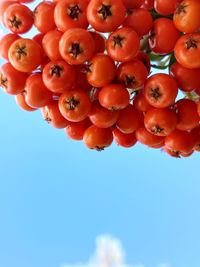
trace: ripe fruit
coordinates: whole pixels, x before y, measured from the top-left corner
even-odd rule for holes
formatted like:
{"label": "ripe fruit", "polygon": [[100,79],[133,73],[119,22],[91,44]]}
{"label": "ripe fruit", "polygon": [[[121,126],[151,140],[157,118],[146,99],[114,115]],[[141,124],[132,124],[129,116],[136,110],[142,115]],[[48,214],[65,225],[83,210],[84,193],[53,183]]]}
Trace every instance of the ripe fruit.
{"label": "ripe fruit", "polygon": [[76,79],[75,86],[80,88],[85,91],[88,92],[90,91],[92,87],[88,82],[85,69],[85,65],[77,65],[75,66],[76,74]]}
{"label": "ripe fruit", "polygon": [[124,84],[127,88],[136,89],[140,89],[145,82],[147,78],[148,74],[148,72],[144,64],[140,61],[136,59],[135,60],[128,62],[122,63],[118,68],[117,74],[117,78],[119,82],[123,82]]}
{"label": "ripe fruit", "polygon": [[195,142],[191,134],[191,133],[185,131],[181,131],[177,129],[165,138],[165,146],[169,149],[176,153],[186,153],[184,154],[190,153],[193,149],[195,145]]}
{"label": "ripe fruit", "polygon": [[58,1],[58,2],[55,8],[54,17],[57,28],[61,31],[64,32],[72,28],[83,28],[87,29],[88,23],[86,15],[87,4],[85,0],[61,0],[63,1]]}
{"label": "ripe fruit", "polygon": [[145,66],[148,72],[149,75],[151,68],[151,64],[149,55],[144,52],[140,50],[139,50],[137,54],[134,59],[136,60],[140,60]]}
{"label": "ripe fruit", "polygon": [[25,98],[25,94],[23,93],[21,93],[15,96],[15,100],[18,106],[22,109],[26,111],[31,112],[37,110],[36,108],[33,108],[29,106],[26,102]]}
{"label": "ripe fruit", "polygon": [[95,31],[90,31],[90,33],[92,36],[94,40],[95,44],[95,54],[100,53],[104,53],[105,49],[105,39],[103,35]]}
{"label": "ripe fruit", "polygon": [[135,30],[139,37],[140,35],[141,37],[149,33],[153,25],[153,19],[150,12],[147,10],[143,8],[139,8],[137,9],[130,9],[130,12],[129,10],[128,15],[123,23],[123,26],[127,27],[131,27],[134,31]]}
{"label": "ripe fruit", "polygon": [[50,62],[44,67],[43,72],[43,80],[47,88],[54,93],[63,93],[67,90],[68,90],[72,89],[75,84],[76,78],[76,72],[74,66],[72,66],[65,62],[65,61],[60,60],[58,61],[52,61]]}
{"label": "ripe fruit", "polygon": [[174,53],[175,57],[179,64],[186,68],[193,69],[200,68],[200,34],[198,33],[193,33],[191,34],[186,34],[181,36],[178,40],[174,48]]}
{"label": "ripe fruit", "polygon": [[37,73],[30,75],[26,81],[26,85],[24,90],[25,98],[26,101],[28,105],[34,108],[39,108],[43,107],[49,103],[52,99],[52,93],[48,90],[43,82],[42,76],[40,73]]}
{"label": "ripe fruit", "polygon": [[191,133],[195,143],[194,148],[194,150],[199,151],[200,151],[200,126],[198,126],[192,130]]}
{"label": "ripe fruit", "polygon": [[189,33],[195,32],[200,26],[200,19],[199,15],[200,11],[200,2],[197,0],[184,0],[180,2],[177,7],[174,14],[173,20],[176,27],[179,31]]}
{"label": "ripe fruit", "polygon": [[72,122],[78,122],[83,120],[87,118],[91,109],[91,103],[89,98],[87,94],[83,91],[77,89],[75,90],[71,90],[66,92],[60,96],[59,101],[59,107],[60,111],[63,116],[63,117]]}
{"label": "ripe fruit", "polygon": [[13,66],[13,67],[19,71],[24,72],[31,72],[34,70],[41,64],[42,60],[42,51],[40,45],[36,42],[34,40],[28,39],[19,38],[10,46],[9,53],[8,57],[9,57],[10,62]]}
{"label": "ripe fruit", "polygon": [[32,26],[34,21],[33,17],[33,13],[27,6],[17,3],[16,4],[10,5],[6,10],[4,16],[4,20],[6,27],[14,33],[19,34],[25,33],[30,30]]}
{"label": "ripe fruit", "polygon": [[60,53],[62,57],[67,63],[77,65],[82,64],[93,56],[95,49],[95,45],[94,40],[91,34],[85,30],[80,28],[73,28],[75,29],[70,29],[65,32],[62,36],[60,40],[59,47]]}
{"label": "ripe fruit", "polygon": [[135,133],[132,133],[126,134],[117,129],[115,129],[111,132],[113,133],[114,141],[115,141],[117,145],[127,148],[132,147],[137,143],[137,139],[136,138]]}
{"label": "ripe fruit", "polygon": [[162,144],[163,144],[164,137],[160,136],[159,136],[152,134],[143,127],[141,127],[136,130],[136,137],[138,141],[142,144],[149,146],[156,146]]}
{"label": "ripe fruit", "polygon": [[102,54],[97,54],[90,60],[86,67],[87,75],[87,79],[90,84],[91,85],[95,87],[101,87],[105,86],[109,84],[114,80],[116,73],[116,67],[114,62],[108,55]]}
{"label": "ripe fruit", "polygon": [[89,114],[89,118],[92,123],[98,127],[103,128],[108,128],[112,126],[116,123],[119,116],[119,111],[109,110],[101,106],[98,101],[94,101],[96,102],[93,102],[91,110]]}
{"label": "ripe fruit", "polygon": [[165,16],[172,14],[173,14],[176,9],[178,5],[181,0],[169,0],[171,1],[165,0],[155,0],[154,3],[154,7],[157,13],[158,13]]}
{"label": "ripe fruit", "polygon": [[149,10],[153,9],[154,5],[154,1],[156,0],[144,0],[142,6],[141,7],[146,9]]}
{"label": "ripe fruit", "polygon": [[14,41],[20,38],[17,34],[14,34],[10,33],[5,35],[0,39],[0,56],[5,59],[8,60],[8,52],[11,45]]}
{"label": "ripe fruit", "polygon": [[125,86],[118,84],[110,84],[110,85],[103,87],[99,93],[99,101],[102,106],[110,110],[120,110],[128,106],[129,104],[129,98],[130,100],[129,94]]}
{"label": "ripe fruit", "polygon": [[78,122],[68,122],[68,124],[66,128],[65,127],[65,131],[68,137],[74,140],[76,140],[78,141],[83,139],[84,133],[86,130],[91,124],[90,120],[87,117],[85,120]]}
{"label": "ripe fruit", "polygon": [[131,105],[128,106],[119,112],[119,116],[117,121],[116,124],[117,128],[122,132],[127,134],[132,133],[136,131],[140,125],[141,119],[140,113]]}
{"label": "ripe fruit", "polygon": [[197,109],[199,117],[200,117],[200,102],[198,102],[197,107]]}
{"label": "ripe fruit", "polygon": [[54,127],[60,129],[67,127],[67,126],[69,123],[61,114],[58,105],[58,101],[53,100],[41,109],[42,113],[42,114],[45,121],[50,124]]}
{"label": "ripe fruit", "polygon": [[162,54],[166,54],[172,52],[177,41],[180,36],[179,32],[175,27],[173,23],[170,19],[164,18],[159,18],[154,21],[152,31],[151,29],[149,40],[149,44],[152,51],[156,53]]}
{"label": "ripe fruit", "polygon": [[133,100],[133,105],[135,108],[136,109],[141,112],[147,112],[151,107],[151,106],[147,101],[145,97],[141,91],[137,93]]}
{"label": "ripe fruit", "polygon": [[144,0],[133,0],[135,1],[131,0],[123,0],[124,3],[127,9],[138,9],[144,2]]}
{"label": "ripe fruit", "polygon": [[178,93],[178,86],[175,79],[173,77],[166,74],[156,74],[147,79],[147,80],[145,84],[144,91],[144,95],[149,104],[157,108],[162,108],[167,107],[171,105],[175,102],[176,97]]}
{"label": "ripe fruit", "polygon": [[111,32],[118,28],[122,23],[125,17],[126,10],[124,5],[121,0],[109,0],[108,2],[101,0],[91,0],[88,5],[87,10],[87,19],[89,23],[96,31],[103,32]]}
{"label": "ripe fruit", "polygon": [[5,27],[6,25],[4,16],[5,12],[8,8],[9,7],[14,4],[18,2],[17,0],[12,0],[8,1],[0,1],[0,23],[2,23]]}
{"label": "ripe fruit", "polygon": [[136,55],[139,49],[139,38],[137,34],[132,28],[128,27],[123,27],[113,32],[109,37],[106,43],[106,47],[108,54],[113,60],[121,62],[126,62],[132,60]]}
{"label": "ripe fruit", "polygon": [[94,149],[98,151],[104,150],[104,149],[112,144],[113,140],[113,136],[111,128],[100,128],[94,125],[93,125],[86,129],[83,136],[83,141],[86,146],[91,149]]}
{"label": "ripe fruit", "polygon": [[49,59],[53,61],[56,60],[61,60],[62,58],[59,49],[59,43],[61,38],[63,34],[59,31],[57,30],[54,30],[47,32],[44,36],[42,40],[42,45],[45,53],[48,57]]}
{"label": "ripe fruit", "polygon": [[27,74],[22,72],[17,71],[10,63],[6,63],[0,67],[0,87],[2,87],[5,92],[9,94],[16,95],[24,91],[24,89],[27,77]]}
{"label": "ripe fruit", "polygon": [[[0,1],[0,22],[7,28],[6,33],[0,40],[0,56],[7,61],[0,68],[0,85],[4,92],[14,96],[18,106],[27,111],[41,110],[44,120],[55,128],[63,130],[70,139],[81,140],[90,149],[102,150],[112,144],[113,138],[117,145],[127,148],[132,147],[138,142],[152,149],[161,149],[171,156],[176,157],[189,157],[196,151],[200,151],[200,16],[200,0],[194,0],[52,0],[38,0],[37,5],[32,4],[33,0]],[[36,28],[38,33],[31,31],[32,25]],[[20,35],[24,33],[28,33],[24,38]]]}
{"label": "ripe fruit", "polygon": [[184,67],[177,62],[176,62],[170,67],[170,71],[176,80],[180,89],[185,92],[190,92],[197,89],[200,89],[200,68],[194,69],[189,69]]}
{"label": "ripe fruit", "polygon": [[170,134],[176,128],[177,124],[177,118],[176,113],[172,110],[168,108],[159,109],[157,108],[150,108],[145,115],[144,120],[144,124],[146,129],[151,133],[155,135],[162,136],[166,136]]}
{"label": "ripe fruit", "polygon": [[187,99],[180,99],[180,100],[176,102],[175,107],[178,120],[177,129],[184,131],[192,130],[194,128],[198,126],[200,119],[200,118],[197,111],[197,105],[194,101]]}
{"label": "ripe fruit", "polygon": [[49,1],[45,1],[40,3],[39,3],[34,10],[34,26],[42,33],[47,33],[47,32],[55,29],[56,27],[54,20],[54,12],[55,4]]}

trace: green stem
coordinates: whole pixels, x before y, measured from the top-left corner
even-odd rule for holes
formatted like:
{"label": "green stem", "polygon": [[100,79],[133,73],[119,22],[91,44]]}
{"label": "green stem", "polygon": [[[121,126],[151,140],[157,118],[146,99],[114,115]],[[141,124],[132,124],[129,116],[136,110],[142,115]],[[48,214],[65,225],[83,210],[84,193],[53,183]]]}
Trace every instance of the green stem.
{"label": "green stem", "polygon": [[153,9],[151,10],[150,11],[150,12],[153,18],[153,20],[155,20],[159,18],[167,18],[172,20],[173,18],[173,14],[168,15],[166,16],[159,14]]}
{"label": "green stem", "polygon": [[168,68],[169,66],[170,65],[164,66],[157,65],[155,64],[151,64],[151,67],[157,69],[163,70]]}

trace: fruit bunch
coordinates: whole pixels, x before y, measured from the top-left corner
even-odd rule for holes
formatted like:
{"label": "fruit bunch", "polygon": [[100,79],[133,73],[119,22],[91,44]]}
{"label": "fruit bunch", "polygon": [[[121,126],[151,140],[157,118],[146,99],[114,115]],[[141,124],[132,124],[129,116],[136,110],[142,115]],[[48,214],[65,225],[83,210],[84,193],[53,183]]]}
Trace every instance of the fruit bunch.
{"label": "fruit bunch", "polygon": [[[40,109],[44,119],[55,128],[65,129],[66,135],[75,140],[82,140],[87,147],[91,149],[102,150],[112,144],[113,140],[121,147],[132,147],[138,142],[155,149],[160,148],[171,156],[178,157],[188,157],[195,151],[200,151],[200,4],[200,0],[68,0],[36,1],[34,8],[30,8],[34,3],[29,4],[32,0],[9,0],[0,2],[0,17],[1,23],[9,32],[0,39],[0,56],[7,61],[0,67],[0,85],[6,93],[14,95],[17,103],[21,108],[27,111],[33,111]],[[38,33],[30,39],[25,36],[29,31]],[[160,70],[153,74],[154,69]]]}

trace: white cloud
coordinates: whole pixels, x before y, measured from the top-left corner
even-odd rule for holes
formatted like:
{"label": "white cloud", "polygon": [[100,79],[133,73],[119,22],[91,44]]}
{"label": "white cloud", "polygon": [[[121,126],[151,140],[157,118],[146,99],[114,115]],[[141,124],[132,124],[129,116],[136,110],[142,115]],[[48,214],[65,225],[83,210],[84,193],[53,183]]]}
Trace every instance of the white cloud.
{"label": "white cloud", "polygon": [[[139,263],[139,264],[134,265],[132,264],[130,265],[125,262],[125,254],[121,241],[108,235],[102,235],[96,238],[96,248],[94,252],[87,262],[86,263],[66,264],[62,264],[61,267],[149,267]],[[167,263],[162,263],[157,266],[158,267],[172,267]]]}

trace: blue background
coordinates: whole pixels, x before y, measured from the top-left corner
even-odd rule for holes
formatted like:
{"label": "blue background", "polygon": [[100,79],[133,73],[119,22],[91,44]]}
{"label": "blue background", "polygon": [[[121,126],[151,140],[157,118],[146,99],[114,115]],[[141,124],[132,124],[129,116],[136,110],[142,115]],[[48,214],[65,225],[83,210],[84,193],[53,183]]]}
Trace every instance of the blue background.
{"label": "blue background", "polygon": [[69,140],[63,130],[55,130],[44,122],[39,111],[32,113],[22,111],[15,103],[14,98],[0,91],[0,124],[1,128],[0,149],[0,267],[60,267],[61,262],[69,262],[86,261],[93,250],[95,237],[103,233],[108,233],[120,239],[124,245],[128,264],[142,262],[147,267],[154,267],[161,262],[169,262],[172,267],[200,267],[200,196],[199,153],[189,158],[179,160],[168,157],[165,153],[138,145],[130,149],[124,149],[114,145],[103,152],[96,152],[86,149],[82,143]]}

